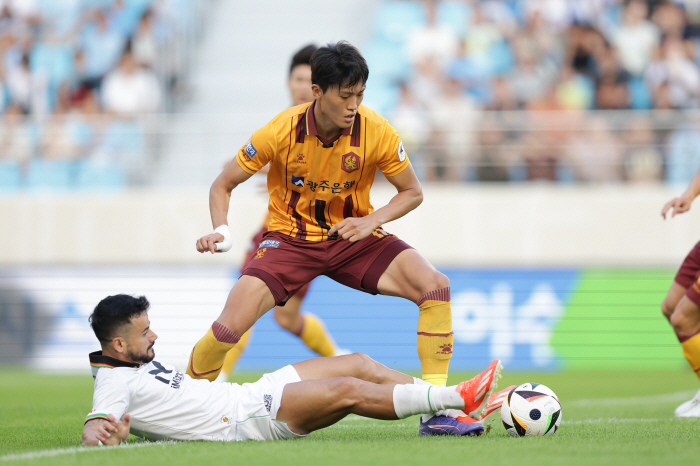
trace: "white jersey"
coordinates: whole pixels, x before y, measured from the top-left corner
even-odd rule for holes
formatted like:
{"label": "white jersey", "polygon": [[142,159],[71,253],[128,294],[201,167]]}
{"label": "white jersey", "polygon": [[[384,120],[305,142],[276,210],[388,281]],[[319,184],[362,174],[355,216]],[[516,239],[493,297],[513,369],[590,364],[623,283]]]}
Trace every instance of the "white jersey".
{"label": "white jersey", "polygon": [[285,422],[276,420],[285,384],[301,381],[299,375],[291,365],[269,374],[264,374],[258,382],[245,384],[217,383],[195,379],[178,371],[172,366],[153,361],[141,366],[104,356],[98,351],[89,355],[95,381],[92,411],[87,415],[86,422],[93,419],[106,419],[110,413],[120,420],[127,412],[131,417],[131,434],[154,440],[164,439],[226,441],[292,439],[300,436],[291,431]]}
{"label": "white jersey", "polygon": [[235,438],[236,399],[241,388],[239,384],[217,383],[195,379],[178,371],[172,366],[154,361],[136,368],[99,354],[100,362],[96,365],[91,354],[92,367],[98,366],[96,371],[92,410],[85,420],[107,418],[108,413],[119,419],[126,413],[131,413],[131,432],[136,435],[155,440],[162,439],[226,441]]}

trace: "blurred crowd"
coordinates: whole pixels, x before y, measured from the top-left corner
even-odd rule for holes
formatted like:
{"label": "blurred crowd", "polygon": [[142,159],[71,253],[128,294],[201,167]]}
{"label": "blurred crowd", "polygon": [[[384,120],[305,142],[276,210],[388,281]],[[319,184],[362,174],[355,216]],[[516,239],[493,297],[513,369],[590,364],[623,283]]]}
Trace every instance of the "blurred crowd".
{"label": "blurred crowd", "polygon": [[366,54],[371,69],[367,104],[378,108],[397,127],[424,179],[460,181],[506,181],[547,180],[565,182],[683,182],[700,166],[698,119],[692,116],[700,101],[700,2],[693,0],[431,0],[423,1],[383,1],[376,10],[371,38]]}
{"label": "blurred crowd", "polygon": [[146,115],[174,109],[188,97],[187,64],[208,1],[171,0],[0,0],[0,187],[8,190],[22,186],[73,187],[77,185],[123,186],[130,174],[129,168],[139,164],[150,137]]}

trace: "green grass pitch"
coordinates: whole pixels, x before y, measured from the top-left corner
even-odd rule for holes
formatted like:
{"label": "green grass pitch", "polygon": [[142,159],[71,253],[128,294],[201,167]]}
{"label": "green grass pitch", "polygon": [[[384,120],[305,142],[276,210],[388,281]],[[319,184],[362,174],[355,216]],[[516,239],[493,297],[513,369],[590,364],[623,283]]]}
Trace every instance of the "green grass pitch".
{"label": "green grass pitch", "polygon": [[[563,465],[691,465],[700,462],[700,419],[675,419],[672,412],[677,405],[693,396],[700,384],[691,371],[574,371],[558,373],[510,373],[506,370],[499,387],[531,381],[547,384],[559,395],[563,408],[563,424],[554,436],[543,438],[510,438],[497,418],[493,419],[491,432],[478,438],[418,437],[418,417],[392,422],[385,422],[351,416],[335,426],[312,434],[309,438],[295,441],[219,443],[193,442],[154,444],[131,438],[125,448],[79,447],[83,419],[91,407],[92,379],[89,375],[77,376],[42,375],[24,371],[0,370],[0,464],[103,465],[147,465],[226,464],[279,466],[329,464],[336,466],[351,465],[504,464]],[[451,373],[450,384],[474,375]],[[246,374],[236,378],[240,382],[256,380],[258,375]]]}

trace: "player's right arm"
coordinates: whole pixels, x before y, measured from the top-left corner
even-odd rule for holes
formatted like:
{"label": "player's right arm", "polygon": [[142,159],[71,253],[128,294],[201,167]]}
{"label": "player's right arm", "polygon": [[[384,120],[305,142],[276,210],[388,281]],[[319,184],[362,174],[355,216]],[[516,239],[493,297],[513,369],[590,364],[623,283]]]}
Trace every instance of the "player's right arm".
{"label": "player's right arm", "polygon": [[196,248],[201,253],[208,251],[213,254],[218,251],[225,252],[231,247],[231,243],[227,217],[231,193],[238,185],[248,180],[251,176],[265,167],[273,158],[277,148],[276,136],[272,122],[254,133],[250,140],[240,149],[235,158],[228,163],[221,174],[217,177],[210,189],[209,207],[214,233],[202,237],[197,241]]}
{"label": "player's right arm", "polygon": [[[119,376],[111,369],[100,369],[96,378],[93,399],[93,408],[87,416],[85,422],[82,437],[82,444],[84,445],[117,444],[128,437],[129,416],[125,414],[129,404],[129,394],[128,389]],[[123,416],[125,422],[116,422]],[[124,436],[124,423],[126,427],[126,436]]]}
{"label": "player's right arm", "polygon": [[687,212],[690,208],[693,201],[700,193],[700,168],[694,176],[685,192],[678,197],[674,198],[665,204],[661,212],[662,217],[666,219],[666,214],[670,209],[674,209],[671,215],[672,219],[677,214]]}

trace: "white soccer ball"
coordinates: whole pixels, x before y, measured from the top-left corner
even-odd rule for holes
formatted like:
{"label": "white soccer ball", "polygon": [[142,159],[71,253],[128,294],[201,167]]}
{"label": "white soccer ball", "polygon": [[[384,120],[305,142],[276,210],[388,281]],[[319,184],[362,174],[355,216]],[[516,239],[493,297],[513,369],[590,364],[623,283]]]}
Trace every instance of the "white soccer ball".
{"label": "white soccer ball", "polygon": [[562,409],[558,397],[551,389],[544,385],[535,383],[526,383],[518,386],[509,392],[501,407],[501,418],[504,426],[509,434],[516,437],[552,435],[558,428],[562,419]]}

